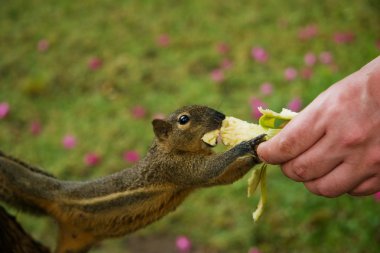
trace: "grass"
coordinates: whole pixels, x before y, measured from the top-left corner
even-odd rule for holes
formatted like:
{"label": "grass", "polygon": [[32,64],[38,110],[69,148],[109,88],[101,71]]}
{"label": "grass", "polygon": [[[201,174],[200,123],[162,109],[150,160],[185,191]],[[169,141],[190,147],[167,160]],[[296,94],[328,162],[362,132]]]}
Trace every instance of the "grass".
{"label": "grass", "polygon": [[[92,178],[111,173],[129,165],[122,157],[124,150],[137,150],[142,156],[147,150],[153,137],[150,122],[153,116],[159,113],[167,114],[180,106],[188,104],[205,104],[242,119],[253,121],[249,101],[254,96],[276,111],[295,98],[300,98],[305,106],[330,85],[356,70],[380,54],[376,42],[380,39],[379,14],[380,6],[377,1],[307,1],[303,0],[275,1],[135,1],[27,1],[15,0],[3,2],[0,11],[0,102],[10,103],[10,113],[0,121],[0,140],[2,150],[42,167],[61,178],[72,179]],[[268,206],[260,222],[254,225],[250,216],[257,203],[257,199],[246,199],[246,177],[233,185],[198,191],[173,213],[147,228],[136,233],[141,236],[150,237],[167,234],[173,238],[180,234],[188,236],[197,250],[207,252],[248,252],[248,248],[255,247],[262,252],[378,252],[380,248],[379,217],[380,206],[371,197],[355,198],[345,196],[335,199],[327,199],[315,196],[305,190],[302,185],[289,180],[274,166],[268,178],[269,192]],[[310,79],[299,76],[293,81],[284,80],[284,68],[292,67],[301,72],[305,67],[303,56],[309,52],[319,56],[322,52],[329,52],[333,58],[332,64],[315,63]],[[51,222],[16,212],[18,218],[35,237],[51,245],[54,241]],[[133,252],[122,239],[115,239],[99,246],[94,252]],[[219,67],[224,58],[232,62],[232,67],[223,71],[225,80],[215,83],[209,74]],[[263,47],[270,57],[263,65],[253,60],[250,53],[253,47]],[[83,156],[88,152],[97,152],[103,159],[99,166],[89,167],[83,163]],[[74,150],[65,150],[60,141],[67,134],[73,134],[79,142]],[[300,31],[313,25],[319,30],[314,37],[306,40],[299,39]],[[355,38],[342,44],[334,42],[333,37],[338,32],[353,34]],[[260,93],[260,84],[270,82],[274,88],[273,94],[266,96]],[[130,112],[137,104],[146,110],[145,117],[137,118]],[[43,131],[38,135],[30,134],[30,123],[39,121]],[[216,48],[221,43],[226,43],[231,50],[221,54]],[[102,61],[99,68],[91,69],[88,65],[94,58]],[[42,39],[48,42],[48,50],[38,50],[37,45]],[[156,41],[163,35],[170,39],[167,46]]]}

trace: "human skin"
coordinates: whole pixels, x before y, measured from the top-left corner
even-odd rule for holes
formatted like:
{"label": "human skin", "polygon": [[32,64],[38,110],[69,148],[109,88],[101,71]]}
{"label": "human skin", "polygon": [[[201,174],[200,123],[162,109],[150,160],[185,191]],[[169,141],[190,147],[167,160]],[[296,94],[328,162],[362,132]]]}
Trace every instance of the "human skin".
{"label": "human skin", "polygon": [[346,193],[356,196],[365,196],[380,191],[380,55],[359,70],[334,84],[322,93],[303,110],[277,135],[259,146],[257,151],[260,158],[271,164],[279,164],[284,174],[295,181],[303,182],[306,188],[313,193],[327,197],[336,197]]}

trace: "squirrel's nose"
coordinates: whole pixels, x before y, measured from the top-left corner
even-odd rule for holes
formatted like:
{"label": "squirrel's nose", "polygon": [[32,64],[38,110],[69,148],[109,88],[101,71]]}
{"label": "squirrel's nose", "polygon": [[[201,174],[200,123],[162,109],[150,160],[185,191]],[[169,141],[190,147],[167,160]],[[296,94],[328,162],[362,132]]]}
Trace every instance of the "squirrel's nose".
{"label": "squirrel's nose", "polygon": [[226,117],[224,114],[217,111],[216,111],[215,115],[216,119],[217,119],[221,121],[223,121]]}

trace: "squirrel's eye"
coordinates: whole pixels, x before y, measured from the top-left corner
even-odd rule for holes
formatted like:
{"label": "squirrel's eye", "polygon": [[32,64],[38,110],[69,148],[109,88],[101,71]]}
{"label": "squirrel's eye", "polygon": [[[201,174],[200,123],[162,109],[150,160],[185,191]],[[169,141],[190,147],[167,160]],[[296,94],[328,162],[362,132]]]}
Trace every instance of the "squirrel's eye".
{"label": "squirrel's eye", "polygon": [[183,125],[189,122],[190,120],[189,116],[185,115],[181,115],[178,120],[179,124]]}

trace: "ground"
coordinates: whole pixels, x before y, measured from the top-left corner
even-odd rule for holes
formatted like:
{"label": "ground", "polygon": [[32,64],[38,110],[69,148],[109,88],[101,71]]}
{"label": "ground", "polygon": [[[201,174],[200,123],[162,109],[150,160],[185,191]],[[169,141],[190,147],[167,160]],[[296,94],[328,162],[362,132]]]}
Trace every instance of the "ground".
{"label": "ground", "polygon": [[[214,1],[204,0],[182,1],[70,1],[15,0],[2,3],[0,12],[0,150],[42,167],[59,178],[74,180],[84,180],[108,174],[129,166],[146,154],[153,137],[151,120],[169,113],[180,106],[194,103],[207,105],[232,116],[253,122],[257,120],[256,106],[263,105],[277,111],[286,106],[298,112],[330,85],[358,69],[380,54],[379,1],[310,1],[300,0],[278,1]],[[279,252],[327,252],[374,253],[380,251],[380,204],[374,196],[355,198],[348,196],[332,199],[315,196],[307,191],[302,185],[286,178],[277,167],[270,167],[268,178],[268,204],[261,220],[254,225],[251,215],[257,204],[257,196],[251,199],[246,198],[247,177],[232,185],[197,191],[174,212],[158,222],[130,236],[104,241],[93,252],[177,252],[175,241],[180,234],[188,237],[193,246],[193,252],[248,252],[252,247],[264,253]],[[34,218],[10,208],[30,234],[49,245],[54,245],[54,224],[43,218]]]}

